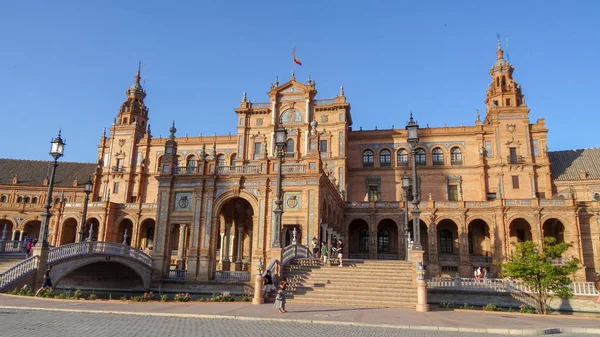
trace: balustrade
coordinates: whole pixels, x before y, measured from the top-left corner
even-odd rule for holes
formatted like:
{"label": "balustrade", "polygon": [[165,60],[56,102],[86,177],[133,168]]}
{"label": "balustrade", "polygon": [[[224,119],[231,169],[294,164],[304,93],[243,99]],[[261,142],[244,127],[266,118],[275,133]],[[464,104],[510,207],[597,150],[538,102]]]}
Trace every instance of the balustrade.
{"label": "balustrade", "polygon": [[250,274],[249,272],[241,271],[215,271],[213,277],[214,280],[219,281],[230,281],[245,282],[249,282],[250,280]]}
{"label": "balustrade", "polygon": [[282,169],[281,173],[284,174],[303,173],[307,172],[306,171],[306,165],[302,164],[282,164]]}
{"label": "balustrade", "polygon": [[39,256],[35,255],[26,259],[9,269],[0,274],[0,291],[4,290],[4,288],[23,277],[24,277],[36,271],[39,261]]}
{"label": "balustrade", "polygon": [[184,269],[177,269],[173,270],[168,270],[166,276],[167,279],[185,279],[186,273],[187,271]]}

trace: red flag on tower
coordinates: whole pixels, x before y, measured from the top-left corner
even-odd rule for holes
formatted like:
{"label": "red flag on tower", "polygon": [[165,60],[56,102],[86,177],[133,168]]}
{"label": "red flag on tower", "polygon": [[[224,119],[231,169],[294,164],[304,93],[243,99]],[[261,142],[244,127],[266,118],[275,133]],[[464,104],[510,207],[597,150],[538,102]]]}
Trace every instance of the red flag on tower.
{"label": "red flag on tower", "polygon": [[296,58],[295,53],[295,46],[293,49],[293,61],[297,64],[301,66],[303,64]]}

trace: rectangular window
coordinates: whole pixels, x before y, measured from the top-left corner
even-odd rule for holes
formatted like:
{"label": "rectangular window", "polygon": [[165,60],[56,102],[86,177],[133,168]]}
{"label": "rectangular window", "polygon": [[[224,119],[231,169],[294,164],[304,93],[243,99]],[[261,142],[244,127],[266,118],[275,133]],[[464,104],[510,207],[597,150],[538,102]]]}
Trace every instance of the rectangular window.
{"label": "rectangular window", "polygon": [[458,201],[458,186],[456,185],[449,185],[448,188],[448,200],[451,201]]}
{"label": "rectangular window", "polygon": [[370,202],[371,201],[377,201],[378,199],[378,187],[376,186],[369,186],[368,197]]}
{"label": "rectangular window", "polygon": [[539,141],[537,140],[533,140],[533,155],[537,157],[538,155],[539,157]]}
{"label": "rectangular window", "polygon": [[110,157],[108,153],[104,155],[104,164],[103,162],[104,167],[107,167],[109,165],[109,161]]}
{"label": "rectangular window", "polygon": [[260,142],[255,142],[254,145],[254,154],[255,158],[261,154],[262,143]]}
{"label": "rectangular window", "polygon": [[485,153],[487,157],[492,157],[493,155],[493,150],[492,141],[486,141],[485,144],[485,149],[486,153]]}
{"label": "rectangular window", "polygon": [[510,147],[509,150],[510,155],[509,156],[509,162],[512,163],[517,163],[517,159],[518,159],[517,155],[517,151],[515,147]]}
{"label": "rectangular window", "polygon": [[339,156],[343,156],[344,154],[344,134],[343,132],[339,132]]}
{"label": "rectangular window", "polygon": [[244,121],[245,121],[243,117],[239,119],[239,125],[242,126],[244,125]]}
{"label": "rectangular window", "polygon": [[511,102],[509,98],[507,98],[506,101],[506,106],[510,106],[510,102]]}
{"label": "rectangular window", "polygon": [[113,191],[111,192],[115,193],[119,193],[119,182],[114,182],[113,187]]}
{"label": "rectangular window", "polygon": [[519,189],[519,177],[517,176],[512,176],[512,181],[513,189]]}
{"label": "rectangular window", "polygon": [[319,145],[319,151],[322,152],[328,152],[327,144],[327,140],[320,140]]}

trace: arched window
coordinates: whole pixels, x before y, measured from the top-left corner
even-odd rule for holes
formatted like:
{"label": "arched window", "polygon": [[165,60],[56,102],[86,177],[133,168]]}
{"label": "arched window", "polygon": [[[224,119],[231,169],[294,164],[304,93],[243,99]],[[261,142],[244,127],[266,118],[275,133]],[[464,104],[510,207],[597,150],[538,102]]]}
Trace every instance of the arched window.
{"label": "arched window", "polygon": [[387,167],[391,166],[391,153],[389,150],[385,149],[381,151],[380,152],[380,167]]}
{"label": "arched window", "polygon": [[368,229],[364,229],[364,228],[360,230],[359,235],[359,251],[364,252],[366,251],[367,253],[369,250],[369,234]]}
{"label": "arched window", "polygon": [[373,167],[374,165],[374,154],[372,150],[365,150],[363,153],[363,167]]}
{"label": "arched window", "polygon": [[222,154],[221,154],[217,156],[216,163],[217,167],[221,167],[225,166],[225,156]]}
{"label": "arched window", "polygon": [[451,149],[451,165],[456,166],[461,166],[462,164],[462,154],[461,150],[457,147],[455,147]]}
{"label": "arched window", "polygon": [[0,197],[0,202],[4,203],[7,202],[7,196],[3,195]]}
{"label": "arched window", "polygon": [[22,203],[23,201],[23,197],[22,196],[18,196],[17,199],[17,203]]}
{"label": "arched window", "polygon": [[28,196],[27,195],[24,199],[24,203],[30,203],[30,197]]}
{"label": "arched window", "polygon": [[397,166],[408,166],[408,152],[404,149],[400,149],[397,153]]}
{"label": "arched window", "polygon": [[474,243],[473,236],[471,231],[469,231],[468,234],[468,240],[469,254],[473,254],[474,250]]}
{"label": "arched window", "polygon": [[188,157],[186,165],[189,168],[195,168],[196,166],[196,157],[192,155],[193,156]]}
{"label": "arched window", "polygon": [[444,229],[439,231],[439,237],[440,253],[453,253],[453,242],[452,233],[448,230]]}
{"label": "arched window", "polygon": [[389,233],[386,229],[382,229],[378,231],[378,252],[381,253],[389,252]]}
{"label": "arched window", "polygon": [[425,166],[426,164],[426,159],[425,150],[421,149],[417,149],[415,152],[416,165],[419,166]]}
{"label": "arched window", "polygon": [[436,166],[443,166],[444,164],[444,158],[443,151],[439,148],[435,148],[432,152],[432,157],[433,165]]}
{"label": "arched window", "polygon": [[31,203],[36,204],[38,203],[38,198],[37,197],[33,197]]}
{"label": "arched window", "polygon": [[290,138],[290,139],[287,140],[285,152],[286,152],[286,157],[293,157],[295,152],[295,144],[294,140]]}
{"label": "arched window", "polygon": [[[597,192],[593,194],[593,200],[598,201],[600,201],[600,193]],[[3,198],[5,198],[4,195]]]}
{"label": "arched window", "polygon": [[233,166],[235,165],[235,161],[237,157],[236,153],[233,153],[230,158],[230,165]]}

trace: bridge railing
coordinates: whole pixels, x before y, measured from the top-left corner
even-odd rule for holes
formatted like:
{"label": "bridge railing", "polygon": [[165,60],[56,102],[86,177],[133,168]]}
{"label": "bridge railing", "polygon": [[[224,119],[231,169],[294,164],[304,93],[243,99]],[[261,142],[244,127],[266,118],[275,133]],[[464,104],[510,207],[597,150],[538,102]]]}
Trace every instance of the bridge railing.
{"label": "bridge railing", "polygon": [[291,244],[283,249],[282,256],[282,266],[286,266],[295,258],[308,258],[313,257],[313,255],[308,248],[309,247],[299,244]]}
{"label": "bridge railing", "polygon": [[48,254],[48,263],[51,264],[61,260],[73,257],[85,255],[88,253],[87,242],[81,242],[77,243],[74,243],[60,246],[49,249]]}
{"label": "bridge railing", "polygon": [[12,241],[11,240],[5,241],[1,241],[0,239],[0,244],[4,244],[0,246],[0,252],[3,253],[25,253],[25,247],[26,243],[23,241],[16,240]]}
{"label": "bridge railing", "polygon": [[38,264],[39,256],[36,255],[28,258],[20,262],[11,268],[7,270],[0,274],[0,291],[4,290],[4,288],[18,280],[36,271]]}
{"label": "bridge railing", "polygon": [[123,244],[111,242],[90,242],[86,241],[59,246],[49,249],[48,258],[48,263],[52,264],[65,259],[92,254],[102,254],[116,256],[125,256],[138,261],[146,265],[151,266],[152,260],[150,256],[139,250]]}

